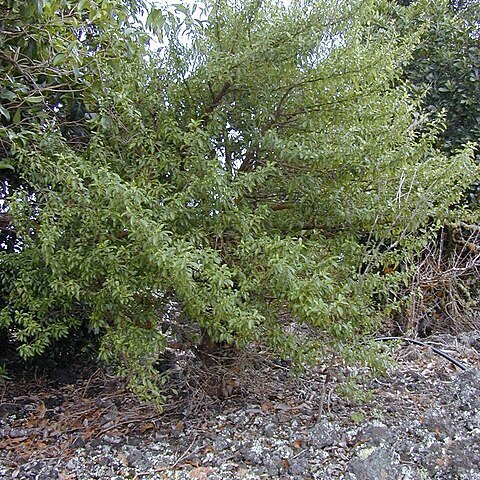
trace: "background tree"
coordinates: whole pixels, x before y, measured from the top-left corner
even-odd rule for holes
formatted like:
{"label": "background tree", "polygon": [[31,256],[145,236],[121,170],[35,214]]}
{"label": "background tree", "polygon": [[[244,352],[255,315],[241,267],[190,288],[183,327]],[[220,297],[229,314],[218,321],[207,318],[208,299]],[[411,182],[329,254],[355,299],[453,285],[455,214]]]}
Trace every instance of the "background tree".
{"label": "background tree", "polygon": [[[437,147],[449,153],[455,152],[468,142],[480,143],[480,118],[478,110],[480,99],[480,33],[478,20],[480,16],[480,4],[477,0],[455,2],[446,0],[438,2],[411,2],[412,6],[407,28],[414,26],[421,32],[421,39],[405,69],[405,76],[411,84],[413,93],[416,97],[423,96],[423,106],[433,117],[437,116],[441,118],[445,126],[440,133],[437,140]],[[476,194],[472,190],[472,200]]]}
{"label": "background tree", "polygon": [[[184,347],[205,347],[223,342],[241,347],[251,342],[264,344],[280,355],[300,361],[334,350],[350,358],[368,357],[373,350],[359,347],[396,302],[389,301],[401,282],[408,282],[409,271],[397,268],[424,244],[426,230],[456,216],[459,198],[478,172],[469,149],[448,157],[432,148],[433,136],[406,89],[395,86],[414,45],[414,38],[399,35],[382,2],[296,1],[288,6],[276,1],[235,2],[220,0],[205,5],[206,21],[197,21],[185,7],[182,19],[160,12],[148,18],[165,32],[169,42],[156,54],[145,50],[142,33],[132,28],[128,15],[116,15],[118,3],[90,2],[87,25],[96,8],[112,7],[93,47],[81,34],[76,40],[93,67],[78,77],[85,81],[83,96],[89,140],[76,147],[55,120],[37,122],[19,130],[7,124],[2,131],[9,141],[9,163],[29,188],[17,188],[8,201],[8,211],[21,245],[16,253],[1,256],[5,303],[0,318],[20,342],[20,353],[26,358],[41,353],[82,325],[101,336],[100,359],[116,363],[132,378],[132,388],[161,400],[154,384],[154,364],[172,336],[180,332]],[[173,305],[181,315],[166,322]],[[51,14],[61,19],[60,9]]]}

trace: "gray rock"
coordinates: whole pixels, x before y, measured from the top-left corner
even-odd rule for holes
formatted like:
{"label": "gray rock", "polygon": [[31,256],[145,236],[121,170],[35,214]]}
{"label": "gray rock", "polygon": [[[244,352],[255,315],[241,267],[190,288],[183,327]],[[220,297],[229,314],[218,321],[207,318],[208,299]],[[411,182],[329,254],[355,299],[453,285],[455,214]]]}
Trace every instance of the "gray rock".
{"label": "gray rock", "polygon": [[222,436],[218,436],[214,442],[213,447],[214,445],[214,449],[218,452],[221,452],[229,448],[230,444],[230,443],[227,438],[226,438]]}
{"label": "gray rock", "polygon": [[476,410],[480,410],[480,371],[471,369],[473,370],[467,370],[459,374],[455,380],[454,385],[454,392],[453,396],[455,401],[455,405],[462,410],[466,411],[468,410],[472,411]]}
{"label": "gray rock", "polygon": [[341,436],[341,431],[340,427],[336,423],[332,423],[325,419],[323,419],[318,423],[309,431],[308,436],[308,441],[314,446],[318,448],[322,448],[336,444],[340,440]]}
{"label": "gray rock", "polygon": [[94,438],[90,440],[88,444],[89,448],[90,449],[94,449],[97,447],[101,447],[104,443],[104,441],[102,439],[98,438]]}
{"label": "gray rock", "polygon": [[38,474],[35,478],[37,480],[51,480],[58,479],[59,475],[57,471],[52,469],[52,470],[47,469],[47,470]]}
{"label": "gray rock", "polygon": [[289,473],[295,476],[297,476],[304,477],[308,472],[309,465],[308,460],[307,458],[303,457],[299,457],[291,460],[290,461]]}
{"label": "gray rock", "polygon": [[452,474],[460,475],[468,473],[472,470],[480,472],[480,445],[478,442],[479,438],[475,440],[457,440],[452,442],[448,449],[448,457],[450,461],[450,470]]}
{"label": "gray rock", "polygon": [[152,463],[146,454],[137,448],[133,448],[127,456],[128,463],[133,466],[142,470],[146,470],[151,467]]}
{"label": "gray rock", "polygon": [[275,424],[273,423],[268,423],[264,428],[264,433],[267,437],[271,438],[275,436],[276,430],[277,428]]}
{"label": "gray rock", "polygon": [[241,453],[244,460],[249,463],[253,464],[262,465],[264,462],[264,458],[262,454],[256,450],[253,449],[248,446],[247,446],[240,448],[240,453]]}
{"label": "gray rock", "polygon": [[79,437],[78,437],[74,439],[72,443],[72,447],[77,448],[81,448],[85,446],[87,442],[83,439]]}
{"label": "gray rock", "polygon": [[355,476],[356,480],[397,480],[399,476],[398,460],[393,452],[383,448],[378,448],[373,447],[360,450],[354,458],[349,463],[347,471]]}
{"label": "gray rock", "polygon": [[102,455],[97,456],[96,461],[97,464],[103,466],[107,466],[111,464],[112,460],[109,456],[103,455]]}
{"label": "gray rock", "polygon": [[234,420],[235,424],[239,425],[243,425],[247,424],[250,420],[248,416],[244,413],[242,411]]}
{"label": "gray rock", "polygon": [[278,476],[279,472],[282,470],[283,466],[283,459],[278,455],[274,454],[270,454],[270,455],[265,456],[263,462],[270,476],[273,477]]}
{"label": "gray rock", "polygon": [[393,434],[392,429],[381,423],[377,422],[378,423],[366,424],[360,428],[356,436],[355,441],[363,443],[368,442],[372,445],[377,446],[387,441],[392,438]]}
{"label": "gray rock", "polygon": [[468,347],[474,348],[476,350],[480,352],[480,331],[473,331],[469,332],[464,332],[459,335],[458,339],[460,342]]}
{"label": "gray rock", "polygon": [[395,451],[404,459],[408,461],[415,461],[417,455],[419,450],[419,444],[407,438],[405,438],[397,442],[395,446]]}
{"label": "gray rock", "polygon": [[416,463],[424,468],[431,476],[435,476],[446,464],[446,457],[445,444],[435,441],[426,445],[419,445],[416,452]]}
{"label": "gray rock", "polygon": [[425,426],[427,430],[436,434],[439,438],[452,437],[454,434],[454,428],[452,422],[452,418],[445,410],[437,408],[429,408],[424,412],[423,419],[423,426]]}
{"label": "gray rock", "polygon": [[116,445],[120,444],[122,442],[122,438],[120,436],[116,435],[103,435],[102,438],[105,442]]}

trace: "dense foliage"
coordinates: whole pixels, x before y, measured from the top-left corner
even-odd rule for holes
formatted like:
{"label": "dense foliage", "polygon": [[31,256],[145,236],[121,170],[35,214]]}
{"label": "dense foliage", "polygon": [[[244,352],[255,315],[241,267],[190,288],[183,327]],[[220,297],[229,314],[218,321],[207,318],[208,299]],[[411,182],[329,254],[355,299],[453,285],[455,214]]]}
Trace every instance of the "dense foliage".
{"label": "dense foliage", "polygon": [[[427,86],[427,92],[424,98],[424,104],[433,115],[439,114],[445,123],[445,128],[439,137],[437,145],[447,152],[453,152],[468,142],[476,142],[477,148],[475,152],[477,163],[480,162],[480,151],[478,147],[480,143],[480,118],[478,106],[480,102],[480,2],[475,0],[466,2],[435,3],[430,9],[431,15],[420,46],[416,49],[413,60],[406,73],[418,92]],[[480,202],[480,185],[477,180],[468,191],[469,202],[477,208]]]}
{"label": "dense foliage", "polygon": [[480,142],[480,118],[478,108],[480,100],[480,50],[479,46],[480,36],[480,2],[473,0],[466,2],[426,2],[421,1],[413,3],[414,14],[410,20],[421,32],[421,38],[405,71],[405,75],[411,83],[414,94],[423,97],[423,106],[433,116],[439,116],[446,125],[438,137],[437,144],[440,148],[448,152],[452,152],[469,142]]}
{"label": "dense foliage", "polygon": [[[348,357],[368,352],[358,346],[398,304],[395,294],[399,284],[409,282],[408,262],[435,227],[458,217],[461,195],[479,174],[469,147],[449,157],[433,148],[436,125],[423,115],[400,80],[419,36],[396,31],[389,4],[377,1],[295,1],[287,6],[275,1],[208,1],[201,16],[179,4],[174,12],[154,10],[147,19],[153,30],[166,36],[157,52],[147,48],[148,38],[135,19],[134,6],[117,1],[33,0],[2,5],[1,44],[2,169],[5,173],[3,217],[15,244],[1,255],[2,303],[0,322],[14,336],[25,359],[39,354],[82,327],[101,337],[100,359],[117,364],[143,395],[154,395],[155,363],[173,336],[186,348],[213,343],[235,344],[262,343],[278,354],[300,361],[333,350]],[[180,313],[174,318],[168,317],[174,306]],[[283,319],[294,318],[296,328]]]}

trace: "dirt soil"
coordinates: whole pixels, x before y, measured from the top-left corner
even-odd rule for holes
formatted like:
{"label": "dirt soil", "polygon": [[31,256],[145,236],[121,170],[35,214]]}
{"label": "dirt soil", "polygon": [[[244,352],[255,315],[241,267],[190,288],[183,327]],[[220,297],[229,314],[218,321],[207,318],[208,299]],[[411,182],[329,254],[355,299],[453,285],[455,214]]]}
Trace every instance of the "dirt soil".
{"label": "dirt soil", "polygon": [[[99,370],[78,372],[65,369],[37,378],[17,376],[0,387],[0,479],[74,480],[101,479],[271,479],[423,480],[427,479],[480,480],[480,332],[474,331],[457,336],[439,335],[424,340],[428,346],[406,343],[384,342],[396,364],[384,376],[366,382],[346,395],[340,391],[349,375],[367,373],[353,370],[335,361],[329,366],[319,366],[297,375],[293,374],[286,363],[249,353],[229,360],[219,358],[217,366],[206,370],[196,358],[186,358],[176,364],[171,376],[172,385],[178,391],[170,395],[162,415],[129,394],[120,381]],[[464,364],[463,370],[433,351],[432,346],[440,349]]]}

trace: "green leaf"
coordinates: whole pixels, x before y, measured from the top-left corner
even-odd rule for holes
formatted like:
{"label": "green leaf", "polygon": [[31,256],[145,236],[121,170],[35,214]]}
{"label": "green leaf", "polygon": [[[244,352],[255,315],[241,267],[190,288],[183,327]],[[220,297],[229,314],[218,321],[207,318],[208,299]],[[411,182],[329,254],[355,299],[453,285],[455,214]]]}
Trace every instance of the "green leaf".
{"label": "green leaf", "polygon": [[26,102],[36,104],[44,102],[44,97],[42,96],[29,96],[24,98]]}
{"label": "green leaf", "polygon": [[18,96],[17,94],[10,90],[6,88],[4,88],[0,93],[0,98],[7,99],[5,100],[11,101],[15,100]]}
{"label": "green leaf", "polygon": [[189,11],[188,9],[185,5],[176,3],[178,4],[172,4],[175,8],[178,11],[188,16],[189,15]]}
{"label": "green leaf", "polygon": [[15,124],[18,124],[21,120],[21,108],[18,108],[16,111],[12,121],[14,125]]}
{"label": "green leaf", "polygon": [[14,171],[14,167],[12,165],[2,162],[0,162],[0,170],[10,170]]}
{"label": "green leaf", "polygon": [[77,65],[73,65],[72,68],[74,75],[75,81],[79,81],[78,80],[80,76],[80,71]]}
{"label": "green leaf", "polygon": [[81,0],[78,2],[77,9],[80,13],[81,12],[86,9],[89,5],[90,4],[90,0]]}
{"label": "green leaf", "polygon": [[9,111],[0,104],[0,113],[8,122],[10,119],[10,115]]}
{"label": "green leaf", "polygon": [[97,93],[101,91],[102,89],[102,81],[100,80],[96,80],[92,83],[91,88],[93,93]]}
{"label": "green leaf", "polygon": [[163,12],[159,9],[153,8],[147,17],[146,22],[146,26],[152,31],[159,37],[163,36],[162,35],[162,29],[164,25],[166,20]]}
{"label": "green leaf", "polygon": [[66,58],[66,54],[62,53],[58,53],[53,59],[52,64],[54,67],[64,63],[64,62]]}

